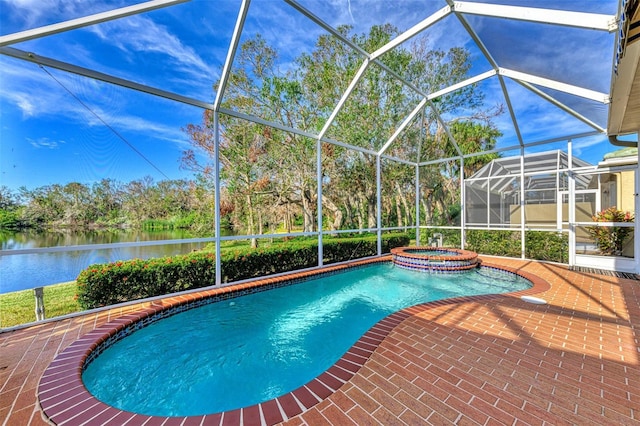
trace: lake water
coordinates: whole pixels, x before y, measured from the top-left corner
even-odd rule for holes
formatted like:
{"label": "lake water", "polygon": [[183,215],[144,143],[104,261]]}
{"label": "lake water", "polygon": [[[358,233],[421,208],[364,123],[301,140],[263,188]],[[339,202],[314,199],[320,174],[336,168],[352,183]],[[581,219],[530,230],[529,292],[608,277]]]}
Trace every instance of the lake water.
{"label": "lake water", "polygon": [[[81,271],[91,264],[138,258],[142,259],[188,253],[205,245],[204,243],[181,243],[177,244],[92,250],[10,255],[0,256],[0,294],[75,280]],[[125,242],[134,242],[185,239],[194,237],[184,231],[141,231],[109,230],[111,231],[53,232],[38,233],[33,231],[21,232],[0,232],[0,242],[2,250],[11,250],[93,244],[107,244]]]}

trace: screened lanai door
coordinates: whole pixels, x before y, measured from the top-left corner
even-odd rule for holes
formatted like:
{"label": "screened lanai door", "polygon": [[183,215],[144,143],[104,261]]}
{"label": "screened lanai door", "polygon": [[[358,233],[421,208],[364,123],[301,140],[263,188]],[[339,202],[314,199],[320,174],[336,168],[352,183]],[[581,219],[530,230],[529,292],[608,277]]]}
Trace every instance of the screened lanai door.
{"label": "screened lanai door", "polygon": [[574,187],[561,194],[564,206],[568,202],[568,216],[570,251],[570,264],[581,267],[639,273],[637,243],[638,237],[634,222],[634,218],[637,189],[637,167],[633,165],[626,166],[601,168],[593,171],[581,171],[578,179],[574,179]]}

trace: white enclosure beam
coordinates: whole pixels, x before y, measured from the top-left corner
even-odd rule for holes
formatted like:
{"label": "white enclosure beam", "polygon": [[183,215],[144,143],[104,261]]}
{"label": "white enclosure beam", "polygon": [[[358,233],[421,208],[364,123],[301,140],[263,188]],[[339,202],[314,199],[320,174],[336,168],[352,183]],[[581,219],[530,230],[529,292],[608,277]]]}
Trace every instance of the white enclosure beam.
{"label": "white enclosure beam", "polygon": [[150,94],[182,103],[208,109],[213,109],[213,104],[184,96],[171,92],[148,86],[110,75],[46,57],[41,56],[9,47],[0,47],[0,54],[27,61],[52,68],[58,69],[78,75],[113,84],[119,86]]}
{"label": "white enclosure beam", "polygon": [[243,0],[240,9],[230,44],[218,87],[214,104],[214,109],[217,111],[220,107],[229,78],[230,72],[243,29],[250,3],[250,0]]}
{"label": "white enclosure beam", "polygon": [[[161,240],[126,242],[116,243],[86,244],[78,245],[69,245],[49,247],[43,247],[19,249],[0,249],[0,257],[7,256],[30,254],[42,254],[46,253],[80,251],[98,250],[107,249],[119,249],[131,247],[144,247],[164,245],[171,245],[187,243],[202,243],[215,242],[215,237],[207,237],[205,238],[200,238]],[[278,234],[280,237],[282,234]]]}
{"label": "white enclosure beam", "polygon": [[417,166],[417,163],[414,161],[410,161],[396,157],[383,154],[379,156],[383,159],[387,159],[398,163],[403,164],[410,166]]}
{"label": "white enclosure beam", "polygon": [[568,159],[568,208],[569,236],[568,242],[569,244],[569,265],[572,266],[576,264],[576,218],[575,214],[576,206],[576,197],[575,188],[576,174],[572,171],[573,165],[573,144],[572,140],[569,140],[567,145]]}
{"label": "white enclosure beam", "polygon": [[214,173],[215,177],[214,188],[214,206],[215,212],[214,216],[215,242],[215,286],[220,286],[222,282],[221,241],[221,222],[220,218],[221,194],[220,165],[220,131],[219,114],[217,110],[213,112],[214,118]]}
{"label": "white enclosure beam", "polygon": [[464,157],[460,157],[460,178],[459,182],[461,215],[460,216],[460,239],[461,237],[460,249],[464,250],[466,245],[466,234],[465,230],[467,221],[466,218],[466,197],[465,178]]}
{"label": "white enclosure beam", "polygon": [[[493,69],[496,73],[499,71],[499,67],[497,63],[482,40],[473,28],[468,22],[465,16],[459,12],[455,12],[455,15],[478,47]],[[502,92],[508,107],[511,119],[520,145],[524,144],[512,105],[510,101],[510,97],[502,76],[498,74],[498,78],[500,83]],[[447,0],[447,3],[455,9],[455,3],[451,0]]]}
{"label": "white enclosure beam", "polygon": [[424,98],[405,119],[401,124],[395,131],[394,133],[384,145],[378,152],[377,155],[382,155],[399,135],[409,124],[422,109],[427,103],[427,99]]}
{"label": "white enclosure beam", "polygon": [[331,34],[350,47],[364,56],[368,58],[370,54],[356,44],[354,43],[327,23],[322,20],[310,11],[299,4],[293,0],[286,0],[284,1],[290,5],[303,15],[310,19]]}
{"label": "white enclosure beam", "polygon": [[[601,132],[593,131],[584,133],[575,134],[537,141],[524,144],[523,147],[526,148],[566,141],[573,139],[577,139],[594,136],[601,135]],[[465,154],[461,157],[466,158],[471,158],[476,156],[518,150],[523,146],[519,145],[513,145],[505,147],[498,148],[481,152]],[[451,158],[437,159],[418,163],[418,165],[421,166],[436,164],[441,162],[452,161],[456,160],[459,157],[449,157]]]}
{"label": "white enclosure beam", "polygon": [[454,157],[442,158],[426,161],[419,163],[419,166],[427,166],[441,163],[445,162],[458,161],[461,156],[456,156]]}
{"label": "white enclosure beam", "polygon": [[[640,211],[640,169],[638,169],[638,164],[640,164],[640,150],[637,150],[637,154],[635,176],[634,182],[635,186],[634,197],[634,211],[635,211],[633,236],[634,240],[634,250],[635,266],[634,271],[636,274],[640,274],[640,215],[636,214]],[[640,140],[640,128],[636,133],[637,140]]]}
{"label": "white enclosure beam", "polygon": [[421,247],[420,234],[420,172],[418,164],[415,167],[415,221],[416,237],[415,235],[416,242],[416,246]]}
{"label": "white enclosure beam", "polygon": [[[220,108],[220,112],[229,116],[245,120],[250,122],[267,126],[294,134],[313,139],[317,139],[325,143],[331,144],[373,156],[379,155],[376,151],[342,142],[330,138],[324,137],[321,138],[316,134],[301,130],[278,123],[265,120],[261,118],[225,108]],[[386,155],[382,155],[382,157],[405,164],[411,165],[415,165],[416,162],[409,161],[392,156]]]}
{"label": "white enclosure beam", "polygon": [[372,60],[376,59],[385,53],[415,36],[427,28],[428,28],[450,14],[452,10],[450,6],[445,6],[403,33],[371,54],[371,58]]}
{"label": "white enclosure beam", "polygon": [[516,136],[521,146],[524,145],[524,142],[515,113],[513,106],[511,102],[510,96],[505,84],[503,76],[499,76],[499,81],[508,109],[516,134]]}
{"label": "white enclosure beam", "polygon": [[[558,137],[556,138],[547,139],[524,144],[523,147],[526,148],[549,144],[559,142],[567,141],[571,139],[577,139],[581,138],[594,136],[601,135],[601,132],[595,131]],[[466,158],[471,158],[480,155],[484,155],[515,150],[522,148],[520,145],[509,146],[476,153],[465,154],[463,157]]]}
{"label": "white enclosure beam", "polygon": [[576,86],[537,76],[504,68],[499,68],[499,74],[517,81],[521,81],[563,92],[588,99],[605,104],[610,103],[610,98],[608,94]]}
{"label": "white enclosure beam", "polygon": [[460,1],[456,1],[454,4],[455,11],[462,13],[518,20],[573,27],[611,32],[617,30],[617,24],[615,16],[611,15],[549,9],[491,4]]}
{"label": "white enclosure beam", "polygon": [[536,87],[526,82],[518,80],[514,80],[523,86],[554,105],[573,116],[586,124],[602,133],[605,133],[605,129],[601,126],[579,113],[573,109],[567,106],[553,97],[542,91]]}
{"label": "white enclosure beam", "polygon": [[359,46],[354,43],[328,24],[306,9],[293,0],[285,0],[285,2],[289,4],[302,14],[314,22],[342,42],[354,50],[370,60],[370,62],[375,64],[422,97],[427,97],[428,95],[423,92],[413,84],[405,79],[379,60],[371,60],[371,55]]}
{"label": "white enclosure beam", "polygon": [[421,160],[423,151],[423,147],[426,139],[426,134],[427,130],[424,125],[425,121],[425,111],[423,108],[421,115],[421,123],[423,124],[420,128],[420,133],[418,139],[418,143],[415,161],[416,161],[417,164]]}
{"label": "white enclosure beam", "polygon": [[324,137],[329,128],[344,105],[344,104],[362,77],[362,76],[368,67],[370,63],[369,59],[365,59],[356,74],[343,94],[341,98],[323,127],[318,137],[320,139]]}
{"label": "white enclosure beam", "polygon": [[323,248],[323,205],[322,201],[323,197],[323,191],[322,184],[323,180],[322,159],[322,143],[319,137],[316,142],[316,173],[317,195],[317,229],[318,233],[317,237],[318,243],[317,253],[318,257],[318,268],[323,266],[324,251]]}
{"label": "white enclosure beam", "polygon": [[[521,146],[520,151],[519,167],[520,171],[519,175],[520,183],[518,190],[519,190],[520,194],[519,206],[520,210],[520,228],[521,250],[521,259],[526,259],[526,234],[525,225],[526,218],[525,214],[526,204],[526,192],[525,188],[529,185],[525,185],[525,174],[524,170],[525,166],[525,150],[523,146]],[[498,192],[503,193],[506,188],[501,188]]]}
{"label": "white enclosure beam", "polygon": [[454,9],[455,15],[471,37],[475,43],[481,51],[490,64],[493,69],[497,71],[499,68],[497,63],[481,39],[475,31],[469,24],[465,16],[457,11],[455,9],[455,2],[452,0],[446,0],[449,5]]}
{"label": "white enclosure beam", "polygon": [[[254,123],[264,125],[295,134],[313,139],[317,139],[319,135],[312,133],[308,132],[297,129],[277,123],[266,120],[258,117],[233,110],[221,107],[220,112],[226,115],[248,121]],[[332,141],[326,140],[324,141],[327,142],[332,143]]]}
{"label": "white enclosure beam", "polygon": [[493,70],[489,70],[489,71],[470,78],[433,93],[429,94],[428,99],[433,100],[437,98],[460,89],[491,77],[496,75],[497,71]]}
{"label": "white enclosure beam", "polygon": [[380,156],[376,156],[376,192],[377,196],[376,209],[377,243],[377,255],[380,256],[382,255],[382,211],[382,180],[381,176],[382,172],[381,167],[381,160]]}
{"label": "white enclosure beam", "polygon": [[435,115],[438,122],[442,127],[456,151],[460,156],[463,154],[449,128],[442,118],[436,106],[432,101],[428,100],[429,104]]}
{"label": "white enclosure beam", "polygon": [[[375,156],[377,152],[373,150],[341,142],[325,137],[320,138],[317,134],[304,131],[278,123],[269,121],[261,118],[225,108],[220,108],[220,112],[224,114],[258,124],[264,125],[295,134],[313,139],[318,139],[325,143],[343,147],[352,150]],[[416,164],[413,162],[409,162],[390,156],[386,156],[382,156],[396,161],[400,161],[409,164]]]}
{"label": "white enclosure beam", "polygon": [[0,36],[0,46],[5,46],[38,38],[96,24],[120,18],[154,10],[177,4],[186,2],[191,0],[154,0],[146,2],[91,15],[76,19],[11,34]]}

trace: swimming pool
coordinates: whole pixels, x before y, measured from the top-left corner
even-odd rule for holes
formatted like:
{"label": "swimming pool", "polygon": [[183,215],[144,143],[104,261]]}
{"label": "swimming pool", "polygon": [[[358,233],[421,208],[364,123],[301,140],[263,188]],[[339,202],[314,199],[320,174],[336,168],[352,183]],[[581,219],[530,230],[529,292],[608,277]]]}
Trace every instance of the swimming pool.
{"label": "swimming pool", "polygon": [[489,268],[480,268],[466,274],[432,275],[398,268],[387,261],[306,280],[296,284],[208,304],[153,323],[112,344],[90,362],[83,373],[83,381],[88,390],[100,400],[118,409],[154,416],[193,416],[237,409],[270,400],[298,388],[327,370],[373,325],[390,314],[417,304],[454,297],[519,291],[531,288],[531,282],[514,274]]}

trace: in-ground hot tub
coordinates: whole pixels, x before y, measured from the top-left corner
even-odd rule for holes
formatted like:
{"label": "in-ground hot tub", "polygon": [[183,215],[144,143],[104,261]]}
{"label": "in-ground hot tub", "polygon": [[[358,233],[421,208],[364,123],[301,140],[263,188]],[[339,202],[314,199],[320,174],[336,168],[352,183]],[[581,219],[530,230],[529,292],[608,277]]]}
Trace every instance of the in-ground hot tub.
{"label": "in-ground hot tub", "polygon": [[391,250],[393,257],[393,262],[396,266],[408,269],[434,273],[457,273],[467,271],[479,267],[481,262],[478,258],[477,253],[471,251],[453,248],[415,247],[399,247]]}

